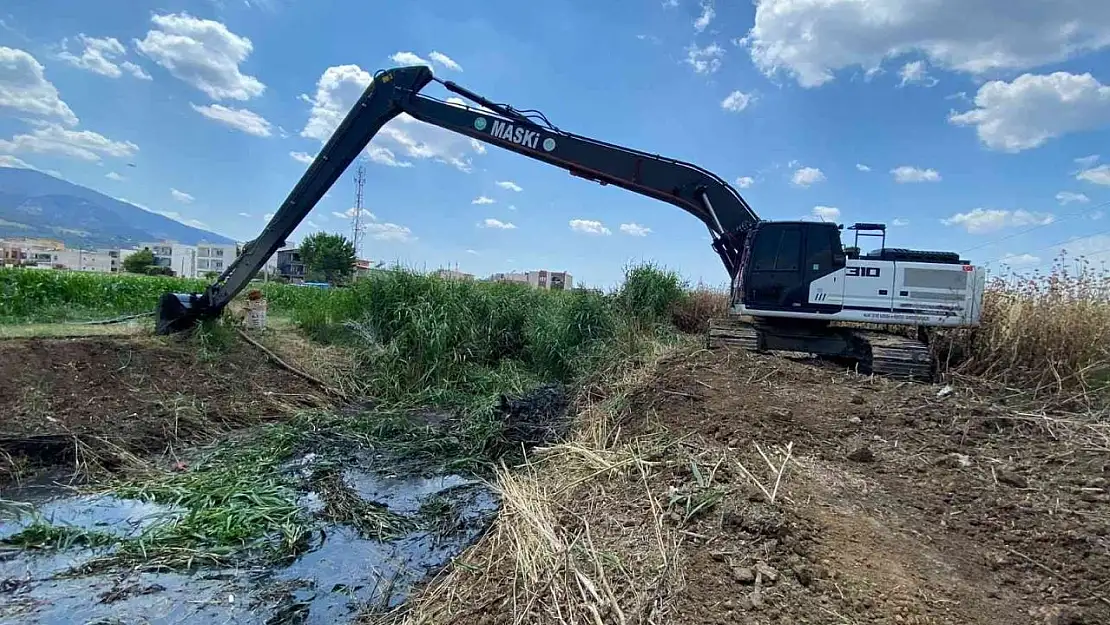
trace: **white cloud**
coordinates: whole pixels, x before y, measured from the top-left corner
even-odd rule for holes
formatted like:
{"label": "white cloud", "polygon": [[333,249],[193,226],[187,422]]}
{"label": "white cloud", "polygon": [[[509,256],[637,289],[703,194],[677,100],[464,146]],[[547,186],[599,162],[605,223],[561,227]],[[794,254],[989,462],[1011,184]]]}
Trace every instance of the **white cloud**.
{"label": "white cloud", "polygon": [[263,217],[263,221],[268,222],[272,219],[274,215],[271,213],[265,213]]}
{"label": "white cloud", "polygon": [[640,225],[633,222],[634,223],[621,224],[619,228],[621,232],[632,236],[643,237],[652,232],[651,228]]}
{"label": "white cloud", "polygon": [[1024,210],[1011,211],[1007,210],[977,208],[969,212],[955,214],[950,217],[941,220],[944,225],[963,227],[968,233],[979,234],[991,232],[1010,227],[1046,225],[1054,222],[1055,217],[1050,214],[1029,212]]}
{"label": "white cloud", "polygon": [[939,173],[933,169],[925,169],[903,165],[889,171],[897,183],[939,182],[942,179]]}
{"label": "white cloud", "polygon": [[612,232],[599,221],[594,220],[572,219],[569,223],[570,228],[575,231],[587,234],[596,235],[608,235]]}
{"label": "white cloud", "polygon": [[115,181],[124,181],[127,179],[116,172],[112,171],[105,175],[106,178]]}
{"label": "white cloud", "polygon": [[431,61],[453,71],[463,71],[462,67],[455,61],[446,55],[437,51],[433,51],[428,54]]}
{"label": "white cloud", "polygon": [[904,86],[910,84],[922,84],[929,88],[938,84],[938,80],[928,75],[925,62],[919,60],[907,63],[899,70],[899,75],[901,79],[899,86]]}
{"label": "white cloud", "polygon": [[244,108],[235,109],[218,104],[201,106],[190,103],[192,108],[205,117],[224,125],[248,134],[260,137],[269,137],[272,133],[272,124],[257,113]]}
{"label": "white cloud", "polygon": [[792,177],[792,181],[795,186],[808,187],[816,183],[826,180],[824,173],[820,169],[811,167],[804,167],[795,171]]}
{"label": "white cloud", "polygon": [[475,250],[471,249],[467,249],[466,252],[466,253],[474,255],[479,255],[479,252]]}
{"label": "white cloud", "polygon": [[514,205],[509,205],[507,210],[516,211],[517,209],[518,208]]}
{"label": "white cloud", "polygon": [[485,145],[475,138],[471,138],[470,141],[471,148],[478,154],[485,154],[487,149]]}
{"label": "white cloud", "polygon": [[991,81],[980,87],[974,100],[975,108],[962,113],[953,112],[949,116],[950,124],[974,126],[981,142],[988,148],[1008,152],[1016,152],[1041,146],[1049,140],[1070,133],[1096,129],[1110,125],[1110,86],[1103,85],[1089,73],[1080,75],[1063,72],[1057,72],[1047,75],[1022,74],[1011,82]]}
{"label": "white cloud", "polygon": [[864,164],[857,163],[855,167],[858,171],[865,172],[870,172],[872,168]]}
{"label": "white cloud", "polygon": [[43,66],[30,54],[22,50],[0,46],[0,108],[8,108],[18,112],[40,117],[55,118],[68,125],[76,125],[79,120],[66,103],[62,101],[56,88],[45,77]]}
{"label": "white cloud", "polygon": [[744,93],[738,90],[734,90],[721,103],[721,108],[727,111],[738,112],[742,111],[747,108],[752,100],[752,96]]}
{"label": "white cloud", "polygon": [[484,195],[478,197],[471,201],[471,204],[480,205],[485,205],[492,204],[497,201]]}
{"label": "white cloud", "polygon": [[687,49],[687,54],[686,63],[690,65],[696,73],[703,74],[713,73],[720,69],[722,62],[722,58],[725,52],[724,48],[714,43],[702,48],[698,48],[696,44],[691,44]]}
{"label": "white cloud", "polygon": [[414,53],[409,51],[399,51],[389,56],[390,60],[397,64],[406,66],[411,65],[419,65],[432,66],[431,62],[422,58]]}
{"label": "white cloud", "polygon": [[366,151],[368,158],[373,162],[393,167],[399,167],[403,168],[412,167],[413,163],[409,161],[399,160],[392,150],[381,146],[369,145]]}
{"label": "white cloud", "polygon": [[[445,163],[465,172],[472,171],[471,157],[474,152],[470,138],[427,124],[420,123],[409,115],[403,113],[383,127],[368,146],[367,153],[371,161],[389,166],[412,167],[411,161],[399,159],[399,155],[421,160],[429,159]],[[326,142],[371,81],[373,76],[356,65],[342,65],[327,68],[318,81],[315,96],[307,99],[312,103],[311,114],[300,136]]]}
{"label": "white cloud", "polygon": [[196,228],[207,229],[208,225],[204,222],[196,219],[187,219],[183,220],[178,220],[185,224]]}
{"label": "white cloud", "polygon": [[510,181],[499,181],[495,184],[503,189],[510,190],[516,192],[521,192],[522,188],[514,182]]}
{"label": "white cloud", "polygon": [[755,183],[754,178],[747,176],[743,176],[736,179],[735,183],[739,188],[743,189],[751,187]]}
{"label": "white cloud", "polygon": [[77,36],[77,40],[83,49],[78,56],[68,50],[69,42],[67,38],[62,41],[62,52],[58,53],[58,58],[76,67],[101,75],[113,78],[117,78],[122,75],[122,71],[115,61],[126,54],[126,48],[114,37],[96,38],[81,33]]}
{"label": "white cloud", "polygon": [[1089,169],[1083,170],[1076,175],[1076,179],[1100,185],[1110,185],[1110,165],[1105,164]]}
{"label": "white cloud", "polygon": [[92,131],[69,130],[57,124],[40,123],[28,134],[15,135],[10,141],[0,140],[0,152],[7,153],[25,152],[48,153],[56,153],[92,162],[99,161],[102,155],[119,158],[130,157],[138,151],[138,146],[129,141],[114,141]]}
{"label": "white cloud", "polygon": [[416,240],[416,237],[412,236],[411,228],[393,223],[372,223],[367,225],[367,229],[371,234],[373,239],[401,242],[408,242]]}
{"label": "white cloud", "polygon": [[1085,169],[1090,168],[1096,164],[1099,161],[1100,155],[1096,154],[1093,154],[1082,157],[1076,158],[1075,157],[1074,162],[1082,168]]}
{"label": "white cloud", "polygon": [[[332,215],[341,219],[350,219],[354,217],[356,213],[356,207],[352,207],[343,212],[332,211]],[[360,212],[360,217],[366,217],[373,221],[377,221],[377,217],[370,211],[364,208]]]}
{"label": "white cloud", "polygon": [[701,12],[694,23],[694,30],[700,33],[712,22],[716,15],[713,0],[702,0],[701,5]]}
{"label": "white cloud", "polygon": [[679,6],[678,0],[662,0],[662,6],[665,8],[674,8]]}
{"label": "white cloud", "polygon": [[58,58],[74,66],[96,74],[113,78],[119,78],[125,72],[136,78],[144,80],[152,80],[151,76],[141,67],[133,62],[120,59],[126,55],[126,48],[120,41],[113,37],[98,38],[79,33],[76,39],[82,48],[79,54],[75,54],[69,50],[69,40],[64,38],[61,44],[63,50],[58,54]]}
{"label": "white cloud", "polygon": [[295,151],[291,151],[289,154],[293,159],[301,163],[305,164],[309,164],[313,162],[314,156],[308,154],[304,152]]}
{"label": "white cloud", "polygon": [[1056,62],[1110,45],[1110,3],[1075,0],[1048,2],[1041,0],[934,0],[927,2],[900,0],[757,0],[754,24],[746,38],[754,64],[768,75],[782,71],[806,87],[815,87],[834,79],[835,71],[856,66],[868,70],[878,67],[886,60],[913,54],[923,56],[935,67],[978,75],[999,70],[1023,70]]}
{"label": "white cloud", "polygon": [[1008,253],[1000,259],[1000,263],[1012,266],[1021,266],[1034,265],[1041,262],[1040,258],[1027,253],[1019,254]]}
{"label": "white cloud", "polygon": [[170,192],[172,197],[176,200],[183,203],[192,203],[195,198],[190,194],[186,192],[181,191],[175,188],[171,188]]}
{"label": "white cloud", "polygon": [[911,223],[907,220],[902,218],[895,218],[892,222],[892,226],[901,227],[907,226]]}
{"label": "white cloud", "polygon": [[134,42],[138,51],[168,71],[172,75],[217,100],[227,99],[247,100],[262,94],[266,87],[260,80],[241,71],[240,65],[246,61],[254,48],[250,39],[233,33],[221,22],[193,17],[187,13],[172,14],[155,15],[151,18],[154,26],[143,39]]}
{"label": "white cloud", "polygon": [[1064,205],[1072,203],[1088,203],[1090,200],[1086,194],[1066,191],[1058,192],[1055,197],[1059,204]]}
{"label": "white cloud", "polygon": [[0,154],[0,167],[4,167],[26,169],[37,170],[39,169],[18,158],[13,156]]}
{"label": "white cloud", "polygon": [[840,218],[841,212],[838,208],[826,206],[814,206],[811,212],[813,216],[825,221],[834,221]]}
{"label": "white cloud", "polygon": [[498,229],[516,229],[516,226],[510,222],[503,222],[497,219],[491,218],[486,218],[484,221],[479,223],[479,227]]}
{"label": "white cloud", "polygon": [[251,217],[251,214],[245,212],[241,212],[237,214],[242,217],[247,217],[247,218]]}
{"label": "white cloud", "polygon": [[148,73],[140,66],[130,61],[125,61],[120,64],[120,66],[123,70],[129,73],[135,78],[143,80],[153,80],[152,76]]}
{"label": "white cloud", "polygon": [[314,229],[318,229],[321,227],[313,221],[311,220],[306,220],[306,224],[310,227]]}

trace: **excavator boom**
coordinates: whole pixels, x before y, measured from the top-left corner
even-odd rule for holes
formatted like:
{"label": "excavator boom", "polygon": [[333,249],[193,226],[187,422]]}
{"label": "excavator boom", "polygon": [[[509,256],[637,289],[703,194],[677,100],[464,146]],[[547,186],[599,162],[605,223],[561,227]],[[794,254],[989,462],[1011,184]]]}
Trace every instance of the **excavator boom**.
{"label": "excavator boom", "polygon": [[757,215],[733,187],[716,175],[696,165],[561,131],[546,121],[488,100],[450,81],[441,82],[449,90],[474,102],[476,106],[440,101],[419,92],[436,78],[426,66],[411,66],[379,71],[263,230],[202,294],[164,294],[158,304],[156,332],[167,334],[187,329],[200,319],[216,317],[237,296],[304,219],[385,124],[403,112],[421,121],[565,169],[573,175],[603,184],[610,184],[675,205],[701,220],[709,230],[730,278],[739,272],[745,231],[760,220]]}

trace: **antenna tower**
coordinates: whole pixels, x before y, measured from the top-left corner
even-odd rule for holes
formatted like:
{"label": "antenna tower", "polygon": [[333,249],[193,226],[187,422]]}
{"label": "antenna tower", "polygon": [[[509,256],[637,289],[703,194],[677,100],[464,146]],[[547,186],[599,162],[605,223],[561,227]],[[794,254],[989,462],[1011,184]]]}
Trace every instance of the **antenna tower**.
{"label": "antenna tower", "polygon": [[352,241],[355,251],[356,257],[360,255],[360,249],[365,229],[365,225],[362,221],[365,177],[365,165],[360,161],[357,166],[355,174],[356,195],[354,208],[351,220],[353,240]]}

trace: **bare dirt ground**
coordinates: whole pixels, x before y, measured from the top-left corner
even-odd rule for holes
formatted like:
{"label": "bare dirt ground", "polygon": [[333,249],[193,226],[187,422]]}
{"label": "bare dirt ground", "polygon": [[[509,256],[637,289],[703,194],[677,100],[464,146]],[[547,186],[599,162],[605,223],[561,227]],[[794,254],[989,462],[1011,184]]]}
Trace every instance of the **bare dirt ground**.
{"label": "bare dirt ground", "polygon": [[939,386],[870,379],[806,362],[726,350],[688,350],[664,358],[630,393],[605,443],[587,450],[588,435],[552,451],[547,470],[541,460],[533,477],[503,479],[506,504],[495,532],[463,557],[463,566],[434,582],[405,617],[408,622],[543,623],[734,623],[1083,624],[1110,623],[1110,433],[1104,425],[1073,415],[1044,415],[957,383],[949,394]]}
{"label": "bare dirt ground", "polygon": [[196,344],[146,336],[120,337],[0,339],[0,457],[0,481],[13,479],[37,468],[64,465],[88,468],[84,463],[119,463],[129,454],[172,452],[178,445],[199,442],[223,429],[247,425],[290,412],[290,407],[316,406],[326,403],[320,390],[301,378],[272,364],[256,349],[237,340],[219,354],[207,356]]}
{"label": "bare dirt ground", "polygon": [[[953,394],[938,398],[938,387],[862,379],[779,358],[724,352],[679,357],[662,364],[655,385],[637,397],[637,409],[652,425],[695,434],[711,446],[747,451],[757,442],[765,447],[792,443],[797,462],[788,465],[781,534],[765,559],[795,581],[767,590],[768,617],[778,613],[795,622],[1020,623],[1110,623],[1110,508],[1108,431],[1028,413],[958,387]],[[720,529],[707,521],[720,540],[709,540],[693,557],[693,574],[705,579],[728,578],[731,568],[716,555],[730,546],[742,553],[749,543],[728,528],[747,529],[745,506],[725,506]],[[730,599],[736,604],[735,584],[691,584],[683,614],[695,621],[711,622]],[[729,468],[729,480],[747,482]]]}

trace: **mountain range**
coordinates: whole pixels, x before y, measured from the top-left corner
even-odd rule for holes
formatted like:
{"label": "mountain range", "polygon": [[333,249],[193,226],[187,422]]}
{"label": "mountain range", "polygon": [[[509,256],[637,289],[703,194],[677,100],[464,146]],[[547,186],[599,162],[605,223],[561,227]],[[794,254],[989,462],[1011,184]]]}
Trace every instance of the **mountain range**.
{"label": "mountain range", "polygon": [[181,223],[165,216],[108,196],[91,189],[30,169],[0,167],[0,237],[39,237],[63,240],[67,247],[100,248],[129,248],[144,242],[170,240],[192,245],[202,241],[214,243],[235,243],[231,238]]}

